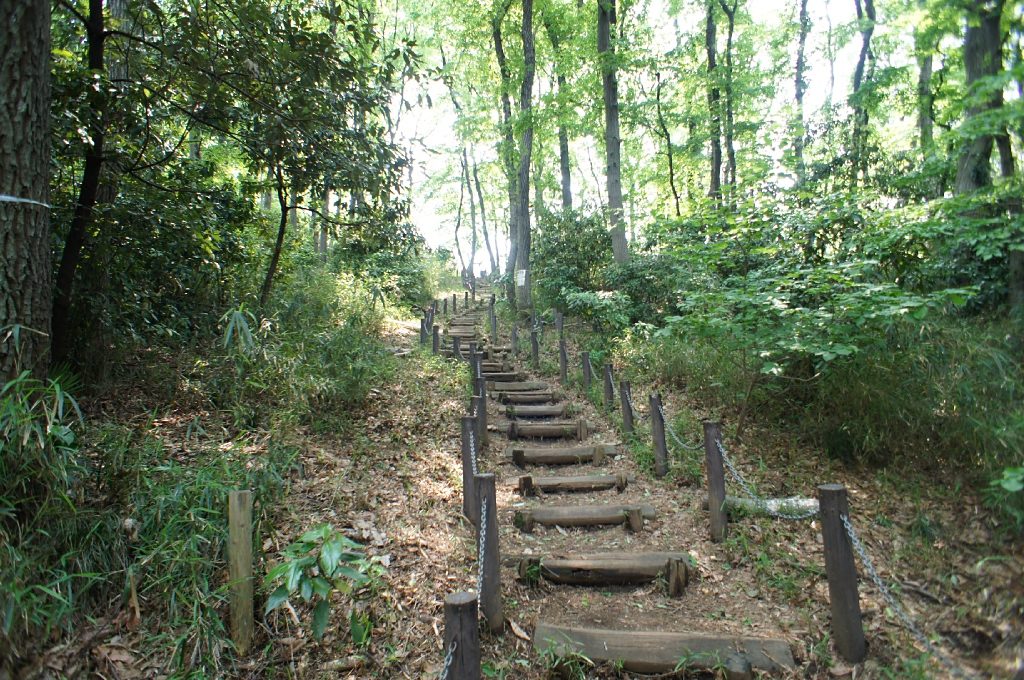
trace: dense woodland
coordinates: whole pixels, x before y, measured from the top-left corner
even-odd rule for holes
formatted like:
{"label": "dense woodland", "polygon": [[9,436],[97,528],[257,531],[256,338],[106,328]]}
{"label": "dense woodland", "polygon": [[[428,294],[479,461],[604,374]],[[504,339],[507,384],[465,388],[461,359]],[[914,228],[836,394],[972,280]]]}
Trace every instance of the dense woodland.
{"label": "dense woodland", "polygon": [[[584,344],[628,373],[686,393],[725,416],[738,439],[753,425],[784,433],[818,457],[856,471],[913,470],[926,486],[973,494],[991,532],[991,554],[1016,563],[1024,524],[1024,319],[1024,5],[999,0],[779,0],[770,6],[738,0],[523,0],[519,1],[229,0],[13,0],[0,23],[0,362],[4,378],[0,407],[0,678],[32,677],[99,619],[137,634],[166,674],[195,677],[241,674],[223,624],[224,490],[247,485],[261,498],[258,521],[272,527],[301,452],[324,433],[343,438],[357,431],[368,395],[397,379],[389,329],[427,303],[486,276],[500,292],[506,319],[562,312],[583,324]],[[379,597],[378,561],[353,557],[354,585],[335,594],[355,600]],[[370,634],[352,608],[350,641],[360,648]]]}

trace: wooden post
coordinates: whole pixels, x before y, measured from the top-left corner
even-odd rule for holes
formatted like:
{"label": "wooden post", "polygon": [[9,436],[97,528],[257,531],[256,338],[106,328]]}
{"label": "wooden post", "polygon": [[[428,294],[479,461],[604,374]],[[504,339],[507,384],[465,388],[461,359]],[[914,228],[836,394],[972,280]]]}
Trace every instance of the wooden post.
{"label": "wooden post", "polygon": [[624,380],[620,382],[620,400],[622,417],[623,429],[624,434],[628,436],[633,434],[634,430],[633,413],[630,405],[631,397],[631,387],[629,382]]}
{"label": "wooden post", "polygon": [[560,380],[562,384],[567,384],[568,380],[567,375],[567,352],[566,343],[564,338],[559,340],[559,360]]}
{"label": "wooden post", "polygon": [[846,487],[836,484],[827,484],[818,486],[818,494],[826,572],[829,589],[832,620],[832,631],[837,650],[844,659],[853,663],[859,663],[867,654],[859,604],[856,565],[851,543],[841,520],[841,516],[850,517]]}
{"label": "wooden post", "polygon": [[229,491],[228,505],[229,540],[228,547],[230,596],[230,626],[232,639],[239,657],[243,657],[248,653],[251,643],[254,629],[252,536],[252,492],[248,490]]}
{"label": "wooden post", "polygon": [[614,394],[612,368],[611,364],[606,362],[603,367],[604,389],[604,405],[607,411],[613,410],[614,406]]}
{"label": "wooden post", "polygon": [[450,680],[481,680],[481,654],[479,638],[478,613],[478,597],[476,593],[462,591],[446,595],[444,607],[445,624],[444,635],[444,652],[445,658],[452,649],[452,661],[446,677]]}
{"label": "wooden post", "polygon": [[539,344],[537,330],[531,330],[531,353],[532,365],[535,370],[539,369]]}
{"label": "wooden post", "polygon": [[479,526],[479,503],[474,476],[474,469],[471,442],[471,434],[475,436],[476,420],[473,416],[466,416],[461,418],[462,438],[461,452],[463,473],[463,489],[464,493],[463,506],[463,513],[475,526]]}
{"label": "wooden post", "polygon": [[518,356],[519,352],[519,342],[518,327],[516,323],[513,323],[511,331],[511,340],[512,350],[513,356]]}
{"label": "wooden post", "polygon": [[432,327],[432,352],[435,356],[439,353],[440,349],[440,329],[439,325],[435,324]]}
{"label": "wooden post", "polygon": [[425,312],[421,319],[420,324],[420,345],[425,346],[427,343],[427,334],[428,322],[427,315]]}
{"label": "wooden post", "polygon": [[559,340],[564,339],[564,314],[560,312],[555,312],[555,325],[559,335]]}
{"label": "wooden post", "polygon": [[721,432],[720,423],[711,421],[704,421],[703,424],[709,506],[710,534],[713,542],[723,542],[727,529],[727,515],[725,505],[725,483],[722,457],[718,447],[721,441]]}
{"label": "wooden post", "polygon": [[496,345],[498,341],[498,335],[496,314],[492,303],[490,310],[490,328],[491,342]]}
{"label": "wooden post", "polygon": [[590,354],[587,350],[582,353],[582,362],[583,384],[585,390],[589,391],[592,383],[592,366],[590,360]]}
{"label": "wooden post", "polygon": [[486,395],[475,395],[473,399],[477,423],[477,430],[478,452],[483,450],[481,449],[488,444],[487,423]]}
{"label": "wooden post", "polygon": [[[464,305],[467,311],[469,307],[470,295],[469,291],[465,291],[464,294]],[[474,300],[475,298],[475,292],[474,294]]]}
{"label": "wooden post", "polygon": [[443,312],[444,316],[448,316],[448,301],[446,297],[443,302]]}
{"label": "wooden post", "polygon": [[[484,551],[483,555],[478,554],[478,562],[482,560],[483,569],[482,590],[480,597],[482,611],[492,633],[501,633],[504,626],[500,588],[500,557],[498,539],[498,517],[496,499],[495,475],[490,473],[476,475],[477,489],[481,505],[481,529],[485,531],[483,539]],[[482,527],[484,522],[483,515],[486,506],[486,527]],[[480,545],[480,539],[478,534],[478,552]]]}
{"label": "wooden post", "polygon": [[655,464],[655,473],[657,477],[664,477],[668,471],[668,455],[665,434],[665,424],[662,415],[660,393],[651,393],[649,400],[652,436],[652,446]]}
{"label": "wooden post", "polygon": [[454,358],[458,360],[462,358],[461,351],[461,338],[458,336],[451,336],[452,340],[452,347]]}
{"label": "wooden post", "polygon": [[452,313],[453,315],[457,313],[457,294],[453,293],[452,296]]}

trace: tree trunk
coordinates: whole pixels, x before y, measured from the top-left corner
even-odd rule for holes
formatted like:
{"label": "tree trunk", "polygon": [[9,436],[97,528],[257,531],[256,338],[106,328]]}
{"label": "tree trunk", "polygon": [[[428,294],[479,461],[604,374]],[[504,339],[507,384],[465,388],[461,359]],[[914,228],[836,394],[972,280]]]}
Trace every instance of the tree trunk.
{"label": "tree trunk", "polygon": [[612,28],[616,21],[615,0],[598,0],[598,17],[597,46],[602,72],[602,85],[605,122],[606,182],[614,261],[621,263],[628,262],[629,256],[624,224],[621,178],[620,135],[617,71],[614,48],[612,44]]}
{"label": "tree trunk", "polygon": [[512,117],[510,93],[511,89],[511,75],[504,49],[501,25],[510,7],[511,0],[503,0],[492,22],[492,35],[501,82],[500,91],[502,140],[499,144],[499,154],[507,180],[507,187],[509,211],[508,220],[508,240],[510,245],[505,270],[511,275],[506,287],[506,298],[510,304],[515,305],[515,273],[518,250],[518,189],[517,185],[518,175],[515,165],[516,148]]}
{"label": "tree trunk", "polygon": [[328,216],[330,215],[330,205],[332,193],[329,180],[325,180],[322,196],[322,209],[323,215],[317,236],[316,246],[315,250],[320,253],[322,260],[326,261],[327,255],[328,232],[329,230]]}
{"label": "tree trunk", "polygon": [[720,93],[717,81],[717,42],[713,0],[707,2],[705,44],[707,59],[708,93],[709,116],[711,123],[711,145],[709,197],[716,199],[721,197],[722,156],[721,137]]}
{"label": "tree trunk", "polygon": [[535,71],[535,54],[533,24],[533,0],[523,0],[523,12],[521,32],[524,60],[524,68],[519,101],[520,120],[524,122],[519,145],[520,154],[517,185],[518,193],[517,211],[516,256],[517,269],[527,271],[526,284],[518,288],[518,304],[521,309],[531,307],[531,298],[529,272],[530,266],[529,261],[531,245],[530,199],[530,168],[533,140],[532,103],[532,93]]}
{"label": "tree trunk", "polygon": [[873,58],[870,46],[876,20],[876,16],[873,0],[862,0],[854,0],[862,39],[862,44],[854,74],[853,89],[850,99],[851,107],[854,112],[854,123],[851,150],[851,185],[856,187],[858,174],[862,174],[865,184],[867,179],[867,161],[866,152],[869,116],[866,104],[863,100],[861,89],[865,81],[866,66]]}
{"label": "tree trunk", "polygon": [[276,188],[280,210],[279,228],[272,254],[260,293],[259,304],[261,310],[265,308],[271,292],[274,278],[279,262],[288,225],[288,196],[285,186],[283,171],[279,165],[274,168],[276,180]]}
{"label": "tree trunk", "polygon": [[454,231],[454,242],[460,265],[460,276],[461,280],[465,280],[467,270],[466,263],[461,247],[459,239],[459,234],[463,212],[465,184],[460,180],[460,198],[458,206]]}
{"label": "tree trunk", "polygon": [[[70,340],[70,321],[74,283],[78,267],[81,261],[88,227],[91,223],[100,183],[100,174],[104,159],[106,94],[96,88],[89,88],[88,109],[83,118],[89,122],[90,132],[90,144],[86,151],[78,198],[75,206],[56,275],[53,306],[51,354],[54,363],[62,362],[68,357]],[[87,64],[90,71],[101,74],[104,70],[104,50],[105,32],[102,0],[89,0],[89,13],[86,24],[87,52]]]}
{"label": "tree trunk", "polygon": [[562,209],[567,211],[572,209],[571,172],[569,153],[568,133],[565,124],[565,118],[567,111],[564,100],[566,89],[566,78],[559,65],[560,38],[557,32],[553,27],[550,19],[546,16],[544,21],[545,29],[552,47],[557,87],[556,97],[557,105],[557,129],[559,149]]}
{"label": "tree trunk", "polygon": [[[0,193],[24,200],[20,203],[9,200],[0,201],[0,249],[3,265],[0,277],[0,368],[5,383],[24,370],[31,370],[36,377],[45,377],[49,356],[49,338],[52,305],[50,219],[48,208],[50,173],[50,2],[45,0],[17,3],[6,12],[0,26],[0,82],[4,83],[4,95],[0,100]],[[17,337],[7,335],[12,326],[21,327]]]}
{"label": "tree trunk", "polygon": [[658,123],[663,137],[665,139],[669,174],[669,182],[674,201],[675,215],[681,218],[680,197],[676,187],[675,176],[674,153],[671,136],[664,117],[662,109],[662,80],[659,72],[656,75],[656,102]]}
{"label": "tree trunk", "polygon": [[730,188],[730,197],[734,192],[737,180],[736,156],[734,138],[734,98],[733,75],[733,60],[732,56],[735,27],[735,15],[739,0],[734,0],[731,6],[724,0],[719,0],[720,5],[727,16],[728,26],[726,48],[726,72],[725,95],[726,112],[725,123],[725,138],[727,159],[726,180]]}
{"label": "tree trunk", "polygon": [[807,38],[811,28],[811,23],[808,11],[808,0],[799,0],[799,16],[798,43],[795,68],[795,96],[796,110],[793,133],[793,139],[794,159],[798,185],[802,183],[805,177],[804,150],[806,134],[806,127],[804,113],[804,96],[807,90],[806,71],[807,64],[806,57],[806,46]]}
{"label": "tree trunk", "polygon": [[486,212],[484,199],[484,195],[479,177],[478,168],[474,155],[471,151],[472,171],[473,179],[480,208],[481,228],[489,260],[492,273],[497,274],[499,271],[498,260],[492,247],[486,220]]}
{"label": "tree trunk", "polygon": [[[468,192],[470,216],[471,235],[470,244],[470,255],[468,265],[471,285],[475,289],[476,276],[475,263],[476,254],[478,250],[478,237],[476,219],[476,203],[475,198],[471,184],[468,159],[468,155],[465,147],[463,147],[462,158],[462,180],[464,183],[464,189]],[[464,193],[460,188],[460,194]]]}

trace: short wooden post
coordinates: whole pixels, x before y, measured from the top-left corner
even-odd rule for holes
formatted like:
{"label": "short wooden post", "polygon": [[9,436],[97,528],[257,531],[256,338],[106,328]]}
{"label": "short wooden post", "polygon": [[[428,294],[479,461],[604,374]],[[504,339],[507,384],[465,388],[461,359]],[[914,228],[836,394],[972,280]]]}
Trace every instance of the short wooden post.
{"label": "short wooden post", "polygon": [[464,499],[463,500],[463,513],[475,526],[479,526],[479,503],[474,476],[474,462],[471,442],[476,440],[476,419],[472,416],[466,416],[461,418],[462,437],[461,448]]}
{"label": "short wooden post", "polygon": [[428,322],[427,315],[425,312],[420,321],[420,345],[424,346],[427,344],[428,332]]}
{"label": "short wooden post", "polygon": [[826,484],[818,486],[818,494],[826,573],[829,589],[832,620],[832,631],[837,650],[844,659],[853,663],[859,663],[867,655],[859,602],[856,566],[852,547],[841,517],[850,517],[846,487],[836,484]]}
{"label": "short wooden post", "polygon": [[[498,517],[496,499],[495,475],[492,473],[476,474],[477,490],[481,505],[481,518],[479,528],[484,531],[483,540],[484,551],[482,556],[479,552],[481,541],[478,533],[478,561],[482,561],[483,577],[480,598],[482,611],[487,621],[489,630],[493,633],[501,633],[504,626],[500,588],[500,557],[498,539]],[[486,526],[483,518],[486,511]]]}
{"label": "short wooden post", "polygon": [[444,652],[445,658],[451,653],[452,660],[446,676],[449,680],[481,680],[481,654],[479,638],[478,613],[478,597],[476,593],[462,591],[446,595],[444,607],[445,624],[444,635]]}
{"label": "short wooden post", "polygon": [[448,314],[448,302],[447,297],[446,297],[443,302],[443,313],[446,317]]}
{"label": "short wooden post", "polygon": [[536,330],[531,330],[531,359],[534,370],[539,370],[539,347],[538,334]]}
{"label": "short wooden post", "polygon": [[620,382],[620,401],[624,434],[628,436],[633,434],[634,430],[633,412],[630,405],[631,401],[631,387],[628,381],[624,380]]}
{"label": "short wooden post", "polygon": [[[470,297],[470,295],[469,291],[465,291],[464,294],[464,305],[468,311]],[[474,298],[475,300],[475,296],[474,294]]]}
{"label": "short wooden post", "polygon": [[491,342],[496,345],[498,340],[498,335],[496,314],[494,310],[493,303],[490,309],[490,330]]}
{"label": "short wooden post", "polygon": [[473,399],[477,423],[477,430],[478,452],[488,443],[487,436],[487,421],[486,396],[482,395],[475,395]]}
{"label": "short wooden post", "polygon": [[432,353],[436,355],[440,350],[440,329],[439,325],[435,324],[432,327]]}
{"label": "short wooden post", "polygon": [[655,466],[655,473],[658,478],[666,475],[668,471],[668,463],[667,446],[665,436],[665,424],[662,414],[660,393],[651,393],[649,400],[652,436],[652,444]]}
{"label": "short wooden post", "polygon": [[461,346],[461,337],[452,335],[452,349],[454,358],[458,359],[462,359]]}
{"label": "short wooden post", "polygon": [[519,352],[519,341],[518,328],[517,324],[513,323],[511,331],[511,338],[512,352],[514,356],[518,356]]}
{"label": "short wooden post", "polygon": [[457,313],[457,294],[453,293],[452,296],[452,313],[453,315]]}
{"label": "short wooden post", "polygon": [[590,354],[587,350],[582,353],[582,362],[583,384],[585,390],[589,391],[592,383],[592,366],[590,360]]}
{"label": "short wooden post", "polygon": [[719,447],[721,440],[721,430],[720,423],[711,421],[703,421],[707,481],[708,503],[710,526],[710,534],[713,542],[723,542],[727,529],[727,516],[725,506],[725,483],[722,457]]}
{"label": "short wooden post", "polygon": [[567,384],[568,380],[567,373],[567,352],[566,343],[564,338],[559,340],[559,362],[560,380],[562,384]]}
{"label": "short wooden post", "polygon": [[470,340],[468,344],[469,352],[471,358],[474,356],[477,350],[477,341]]}
{"label": "short wooden post", "polygon": [[252,524],[252,492],[248,490],[234,490],[229,492],[228,503],[229,542],[228,547],[230,595],[230,626],[232,638],[237,654],[241,657],[248,653],[252,641],[254,626],[253,591]]}
{"label": "short wooden post", "polygon": [[564,314],[561,312],[555,312],[555,325],[560,339],[564,339]]}
{"label": "short wooden post", "polygon": [[606,362],[603,366],[604,392],[604,405],[607,411],[613,410],[614,406],[614,391],[613,382],[612,365]]}

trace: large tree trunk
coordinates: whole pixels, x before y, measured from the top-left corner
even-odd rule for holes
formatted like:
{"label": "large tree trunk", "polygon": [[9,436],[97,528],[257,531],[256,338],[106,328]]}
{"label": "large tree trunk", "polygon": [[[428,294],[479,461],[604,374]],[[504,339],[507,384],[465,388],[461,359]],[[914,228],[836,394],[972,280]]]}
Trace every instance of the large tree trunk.
{"label": "large tree trunk", "polygon": [[862,44],[854,74],[853,89],[850,100],[854,115],[851,150],[851,185],[856,187],[858,175],[862,175],[866,184],[867,179],[867,141],[869,116],[866,104],[863,100],[861,91],[866,75],[869,81],[871,69],[867,67],[873,60],[871,49],[871,42],[876,20],[876,16],[873,0],[860,0],[854,0],[862,39]]}
{"label": "large tree trunk", "polygon": [[469,202],[471,234],[470,245],[470,255],[468,264],[470,283],[475,291],[476,281],[475,259],[478,249],[478,236],[476,220],[476,202],[471,183],[467,149],[463,146],[462,159],[462,180],[464,183],[464,189],[468,192]]}
{"label": "large tree trunk", "polygon": [[533,0],[523,0],[523,12],[521,32],[524,60],[523,80],[521,84],[519,108],[521,121],[525,121],[520,138],[519,149],[520,153],[517,186],[518,192],[517,211],[516,256],[517,270],[527,271],[525,285],[517,287],[519,308],[527,308],[531,306],[531,289],[529,260],[531,247],[530,174],[533,140],[532,103],[532,94],[535,72],[535,54],[533,24]]}
{"label": "large tree trunk", "polygon": [[669,175],[669,183],[674,201],[675,215],[681,218],[680,197],[676,185],[675,176],[674,151],[670,132],[664,117],[662,107],[662,80],[659,72],[656,75],[656,107],[658,123],[661,134],[665,141]]}
{"label": "large tree trunk", "polygon": [[[100,174],[104,159],[106,93],[89,87],[88,108],[83,118],[89,122],[90,144],[86,151],[78,197],[56,275],[53,308],[52,331],[52,358],[54,363],[63,361],[68,357],[70,340],[70,321],[74,283],[85,243],[87,230],[91,222],[100,184]],[[86,24],[87,54],[87,64],[90,71],[101,74],[104,70],[104,50],[105,32],[102,0],[89,0],[89,13]]]}
{"label": "large tree trunk", "polygon": [[733,75],[733,43],[735,28],[735,15],[739,0],[733,0],[731,7],[726,0],[719,0],[721,6],[727,17],[728,23],[726,50],[726,71],[725,94],[726,113],[725,120],[725,139],[727,160],[726,175],[726,181],[730,188],[730,199],[734,192],[737,180],[736,156],[734,138],[734,98]]}
{"label": "large tree trunk", "polygon": [[492,22],[492,35],[501,82],[500,91],[502,140],[499,144],[498,151],[507,180],[507,189],[509,210],[508,221],[508,238],[510,246],[506,262],[506,271],[511,275],[506,287],[506,298],[510,304],[515,305],[515,273],[518,250],[518,175],[515,163],[516,149],[512,117],[510,92],[512,87],[511,76],[503,46],[502,24],[511,4],[511,0],[503,0]]}
{"label": "large tree trunk", "polygon": [[805,176],[804,151],[806,132],[806,128],[804,108],[804,97],[807,89],[806,72],[807,65],[806,56],[806,46],[807,38],[811,28],[811,23],[808,11],[808,0],[798,0],[799,6],[799,13],[798,42],[795,69],[795,97],[796,109],[793,130],[793,142],[795,169],[797,177],[797,184],[801,184]]}
{"label": "large tree trunk", "polygon": [[454,243],[459,261],[460,265],[460,280],[465,281],[467,270],[466,262],[461,247],[459,239],[459,233],[461,226],[463,212],[465,184],[460,179],[460,198],[458,206],[454,231]]}
{"label": "large tree trunk", "polygon": [[598,0],[598,16],[597,47],[601,65],[605,126],[606,184],[608,199],[608,204],[614,260],[619,263],[628,261],[629,257],[624,225],[621,179],[620,134],[618,92],[614,49],[612,45],[612,28],[616,22],[615,0]]}
{"label": "large tree trunk", "polygon": [[717,199],[721,196],[722,155],[721,138],[720,92],[717,81],[717,35],[714,5],[713,0],[708,0],[706,11],[705,47],[707,56],[708,98],[710,125],[711,150],[710,167],[709,197]]}
{"label": "large tree trunk", "polygon": [[562,208],[567,211],[572,209],[571,172],[569,153],[568,133],[565,124],[565,116],[568,109],[565,105],[564,98],[566,94],[566,78],[559,63],[560,38],[549,17],[545,15],[544,22],[545,29],[552,47],[554,68],[556,73],[556,79],[557,89],[556,93],[557,109],[557,132],[558,136],[561,183],[561,192]]}
{"label": "large tree trunk", "polygon": [[[1000,21],[1003,3],[999,0],[993,5],[984,0],[974,0],[971,19],[967,22],[964,43],[964,60],[968,89],[981,78],[997,74],[1002,68]],[[959,156],[955,187],[957,193],[963,194],[991,184],[990,162],[994,141],[994,135],[987,133],[977,135],[964,143]],[[967,110],[967,121],[1002,105],[1002,92],[996,89],[987,100],[971,102]]]}
{"label": "large tree trunk", "polygon": [[[6,12],[0,26],[0,82],[4,82],[4,96],[0,98],[0,194],[23,200],[0,200],[0,249],[3,265],[0,281],[0,368],[4,382],[16,377],[21,370],[31,370],[38,378],[45,375],[48,363],[52,297],[49,201],[50,155],[50,2],[45,0],[18,3]],[[13,325],[21,328],[16,338],[8,333]]]}

